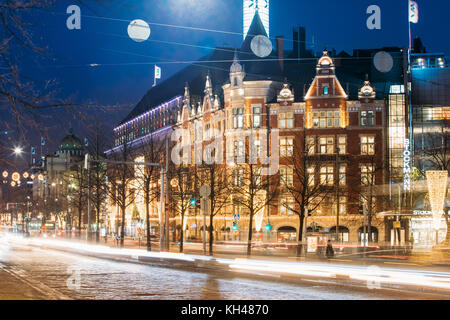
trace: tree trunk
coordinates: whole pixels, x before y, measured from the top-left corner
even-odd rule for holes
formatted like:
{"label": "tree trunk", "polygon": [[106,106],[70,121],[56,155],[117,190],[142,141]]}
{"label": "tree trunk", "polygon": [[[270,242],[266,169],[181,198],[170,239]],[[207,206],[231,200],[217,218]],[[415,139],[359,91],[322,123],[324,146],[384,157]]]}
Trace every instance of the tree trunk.
{"label": "tree trunk", "polygon": [[99,226],[99,222],[100,210],[97,206],[96,213],[96,226],[97,224],[96,231],[96,243],[99,243],[100,241]]}
{"label": "tree trunk", "polygon": [[150,227],[149,208],[149,200],[148,191],[147,189],[145,202],[146,204],[146,235],[147,233],[146,241],[147,251],[151,252],[151,242],[150,231]]}
{"label": "tree trunk", "polygon": [[182,214],[181,222],[180,239],[180,243],[179,252],[182,253],[183,251],[184,232],[183,228],[184,222],[184,214]]}
{"label": "tree trunk", "polygon": [[81,205],[79,202],[78,213],[78,237],[81,238],[81,219],[82,215],[81,210]]}
{"label": "tree trunk", "polygon": [[210,220],[209,237],[209,255],[213,256],[213,238],[214,240],[213,232],[214,234],[213,225],[213,214],[210,214]]}
{"label": "tree trunk", "polygon": [[302,241],[303,239],[303,233],[304,217],[304,213],[302,212],[299,217],[299,223],[298,236],[297,253],[297,257],[300,257],[302,253],[303,245]]}
{"label": "tree trunk", "polygon": [[248,256],[252,255],[251,254],[252,246],[252,237],[253,219],[253,215],[254,214],[250,213],[250,219],[249,223],[248,238],[247,255]]}
{"label": "tree trunk", "polygon": [[123,205],[121,209],[122,213],[121,230],[120,245],[123,249],[124,245],[125,229],[125,215],[126,207],[124,206]]}

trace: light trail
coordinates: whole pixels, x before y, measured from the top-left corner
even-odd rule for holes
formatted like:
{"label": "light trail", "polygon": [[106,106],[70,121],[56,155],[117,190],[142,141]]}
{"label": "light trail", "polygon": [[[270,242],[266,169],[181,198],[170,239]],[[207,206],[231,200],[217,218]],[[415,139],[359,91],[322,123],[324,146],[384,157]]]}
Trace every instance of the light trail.
{"label": "light trail", "polygon": [[8,236],[3,238],[8,241],[4,245],[18,243],[25,245],[33,245],[64,250],[72,250],[92,254],[103,254],[117,256],[125,256],[137,259],[144,257],[188,262],[203,261],[216,262],[236,272],[251,273],[269,273],[268,276],[277,276],[282,275],[316,277],[320,278],[333,279],[347,278],[351,280],[363,281],[369,283],[377,283],[387,285],[401,285],[450,290],[450,272],[378,267],[371,269],[371,267],[325,263],[262,260],[238,258],[216,258],[208,256],[167,252],[150,252],[140,249],[126,249],[115,248],[99,245],[94,245],[70,241],[65,241],[39,238],[29,239]]}

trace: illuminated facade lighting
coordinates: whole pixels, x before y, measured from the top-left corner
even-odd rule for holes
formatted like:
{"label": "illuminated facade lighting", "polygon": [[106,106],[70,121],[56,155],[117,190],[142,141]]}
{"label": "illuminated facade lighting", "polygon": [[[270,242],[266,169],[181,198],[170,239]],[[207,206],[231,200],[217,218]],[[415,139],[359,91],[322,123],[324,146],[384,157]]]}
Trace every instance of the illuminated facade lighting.
{"label": "illuminated facade lighting", "polygon": [[433,216],[433,225],[436,230],[439,229],[441,217],[443,212],[445,202],[445,198],[447,191],[447,187],[448,171],[427,171],[426,173],[428,189],[429,193],[429,200],[431,205]]}

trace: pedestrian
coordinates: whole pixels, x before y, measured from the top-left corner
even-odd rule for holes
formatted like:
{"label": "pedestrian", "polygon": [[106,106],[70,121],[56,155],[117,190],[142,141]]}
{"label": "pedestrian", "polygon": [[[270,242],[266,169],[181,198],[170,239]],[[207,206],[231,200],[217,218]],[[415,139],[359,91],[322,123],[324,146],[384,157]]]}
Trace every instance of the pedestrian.
{"label": "pedestrian", "polygon": [[118,234],[116,237],[116,245],[118,246],[119,245],[120,237]]}
{"label": "pedestrian", "polygon": [[334,257],[334,250],[332,245],[331,240],[328,240],[328,242],[326,250],[326,255],[328,259],[329,257],[329,259]]}

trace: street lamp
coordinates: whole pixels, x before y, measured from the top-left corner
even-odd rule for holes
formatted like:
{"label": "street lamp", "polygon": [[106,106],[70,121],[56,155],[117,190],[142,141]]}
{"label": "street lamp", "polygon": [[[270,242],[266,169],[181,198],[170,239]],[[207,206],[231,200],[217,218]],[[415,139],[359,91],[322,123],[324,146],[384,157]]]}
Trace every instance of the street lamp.
{"label": "street lamp", "polygon": [[23,152],[23,151],[22,147],[17,146],[13,149],[15,150],[13,151],[16,156],[18,156],[22,154]]}

